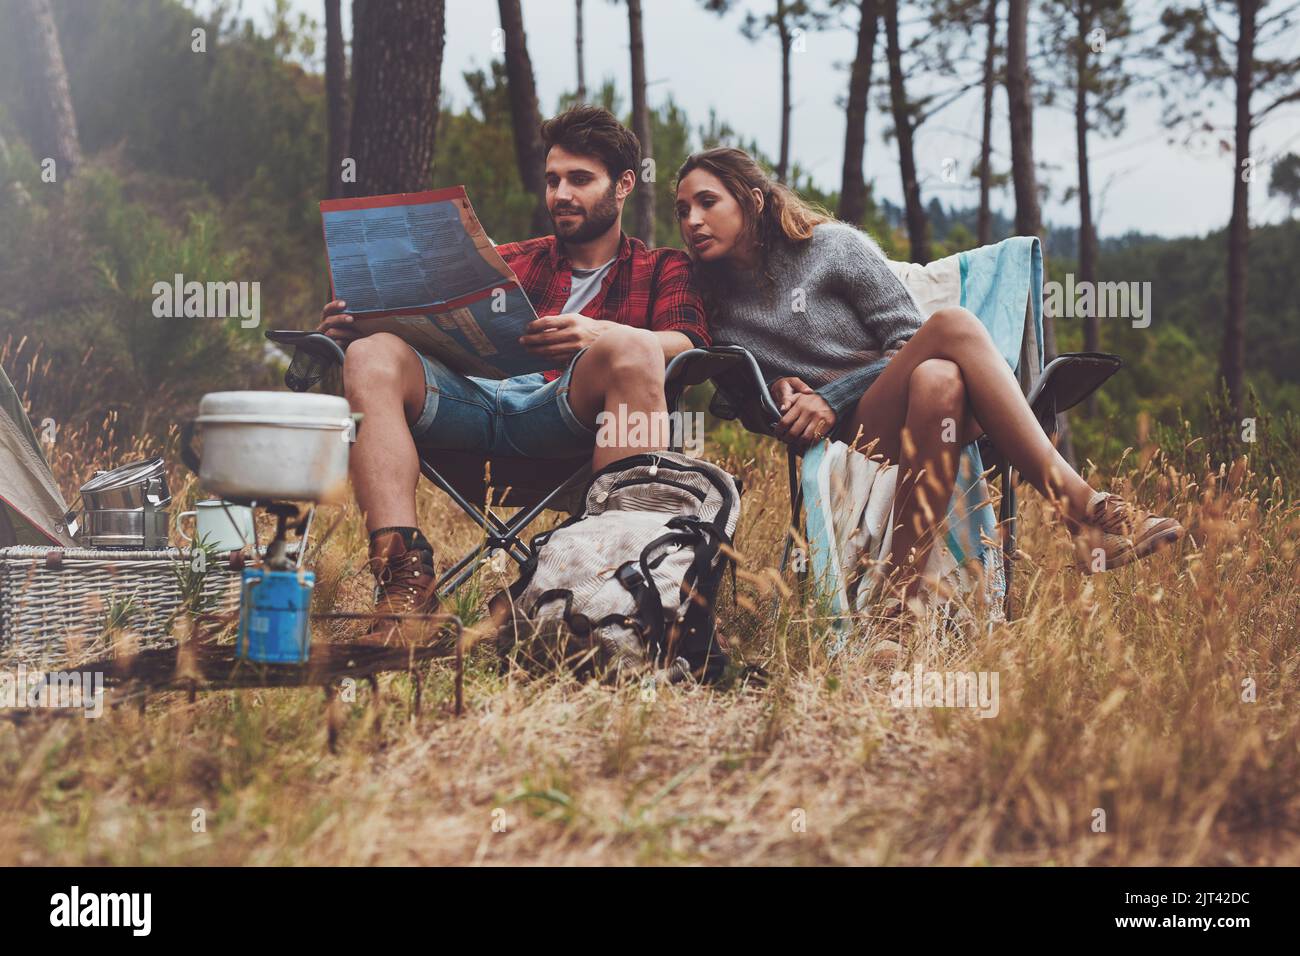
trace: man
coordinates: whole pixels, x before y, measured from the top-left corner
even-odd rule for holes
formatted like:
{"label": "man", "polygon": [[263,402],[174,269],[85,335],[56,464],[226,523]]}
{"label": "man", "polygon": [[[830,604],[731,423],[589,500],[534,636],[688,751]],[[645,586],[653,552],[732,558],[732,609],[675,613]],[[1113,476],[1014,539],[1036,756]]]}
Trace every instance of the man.
{"label": "man", "polygon": [[[702,303],[691,281],[689,257],[673,249],[652,249],[622,233],[621,214],[640,170],[641,146],[635,135],[601,107],[577,106],[544,123],[540,131],[546,148],[546,200],[556,234],[496,247],[514,270],[539,317],[519,340],[533,353],[555,360],[557,370],[494,381],[458,374],[435,359],[423,356],[392,333],[363,334],[338,300],[327,304],[318,330],[348,345],[343,377],[345,396],[365,418],[351,453],[350,476],[370,534],[370,567],[380,586],[378,613],[421,613],[436,607],[433,547],[416,526],[415,494],[419,476],[417,446],[478,451],[495,455],[564,459],[591,449],[593,470],[636,452],[663,448],[663,444],[621,445],[596,442],[598,414],[665,416],[664,373],[667,360],[692,346],[709,344]],[[378,618],[369,636],[387,640],[396,624]]]}

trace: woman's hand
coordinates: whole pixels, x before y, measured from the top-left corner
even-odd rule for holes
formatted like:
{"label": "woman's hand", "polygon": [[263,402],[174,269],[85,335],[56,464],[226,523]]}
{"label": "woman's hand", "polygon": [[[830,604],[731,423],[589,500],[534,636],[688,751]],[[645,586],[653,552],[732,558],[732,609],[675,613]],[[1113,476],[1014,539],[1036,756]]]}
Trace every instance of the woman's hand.
{"label": "woman's hand", "polygon": [[316,331],[324,334],[340,343],[347,343],[364,335],[356,328],[354,317],[346,312],[346,302],[342,300],[333,300],[325,305],[322,311],[322,320]]}
{"label": "woman's hand", "polygon": [[771,387],[774,399],[783,417],[773,430],[781,440],[798,448],[804,448],[827,435],[835,425],[836,415],[826,401],[798,377],[792,376],[776,380]]}

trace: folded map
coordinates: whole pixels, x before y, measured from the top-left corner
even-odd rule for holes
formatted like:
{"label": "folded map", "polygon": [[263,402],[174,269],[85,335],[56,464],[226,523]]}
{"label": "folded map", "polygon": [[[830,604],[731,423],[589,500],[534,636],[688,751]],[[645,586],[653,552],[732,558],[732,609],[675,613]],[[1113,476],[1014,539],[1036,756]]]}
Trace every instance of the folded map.
{"label": "folded map", "polygon": [[528,324],[538,317],[512,270],[496,251],[476,217],[463,185],[431,191],[322,201],[320,206],[334,298],[343,300],[363,332],[392,331],[421,352],[464,374],[497,379],[554,368],[555,360],[534,355],[517,342]]}

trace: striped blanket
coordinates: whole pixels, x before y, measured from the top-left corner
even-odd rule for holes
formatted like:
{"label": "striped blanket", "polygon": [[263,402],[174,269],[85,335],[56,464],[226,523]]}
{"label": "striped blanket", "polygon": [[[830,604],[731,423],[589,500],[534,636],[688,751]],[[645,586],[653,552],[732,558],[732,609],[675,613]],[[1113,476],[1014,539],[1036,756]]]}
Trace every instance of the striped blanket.
{"label": "striped blanket", "polygon": [[[850,614],[869,609],[878,596],[880,561],[890,549],[896,466],[873,462],[839,442],[822,441],[802,458],[801,481],[806,504],[811,570],[818,594],[827,601],[840,648],[853,631]],[[890,263],[927,317],[944,306],[961,305],[975,314],[987,328],[1003,357],[1026,385],[1042,368],[1042,252],[1037,237],[1014,237],[926,264]],[[932,547],[927,571],[947,581],[956,598],[946,597],[947,610],[958,612],[973,599],[988,603],[993,614],[999,612],[1005,591],[994,511],[990,503],[982,460],[975,443],[962,450],[955,491],[946,516],[943,547]],[[850,597],[848,575],[864,556],[872,563],[867,576]]]}

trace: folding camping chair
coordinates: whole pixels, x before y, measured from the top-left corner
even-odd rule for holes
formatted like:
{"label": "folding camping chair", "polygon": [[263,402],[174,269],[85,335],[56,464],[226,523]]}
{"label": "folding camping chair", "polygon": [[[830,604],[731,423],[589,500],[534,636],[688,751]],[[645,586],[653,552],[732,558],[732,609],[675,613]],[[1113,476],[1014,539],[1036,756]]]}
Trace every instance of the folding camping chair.
{"label": "folding camping chair", "polygon": [[[668,411],[677,410],[684,386],[711,379],[716,389],[709,410],[717,418],[739,420],[748,431],[774,436],[773,427],[781,418],[754,358],[744,349],[733,345],[693,349],[676,356],[670,365],[674,387],[668,390]],[[1107,353],[1083,352],[1060,354],[1043,369],[1029,384],[1027,400],[1048,438],[1056,438],[1059,414],[1084,401],[1122,366],[1120,357]],[[1011,589],[1012,560],[1016,549],[1016,526],[1017,510],[1014,469],[985,436],[978,443],[986,471],[991,471],[1000,482],[1002,493],[999,518],[1003,531],[1004,610],[1008,619],[1012,618]],[[786,570],[803,518],[803,500],[798,451],[787,445],[787,458],[791,518],[783,549],[780,570]],[[1027,377],[1022,373],[1022,387]]]}
{"label": "folding camping chair", "polygon": [[[590,455],[563,459],[503,457],[417,446],[421,473],[442,491],[484,531],[484,537],[479,544],[441,573],[436,584],[440,600],[451,595],[475,573],[484,554],[503,553],[522,566],[532,555],[521,535],[545,510],[575,511],[580,505],[579,494],[590,473]],[[285,385],[295,391],[305,391],[316,384],[330,368],[341,368],[346,354],[339,344],[324,334],[307,331],[271,330],[265,334],[269,340],[295,349],[295,355],[285,375]],[[686,386],[704,381],[715,370],[723,369],[727,361],[706,354],[715,350],[694,350],[674,359],[666,371],[666,392],[670,409],[675,409]],[[511,507],[521,509],[506,520],[495,513],[493,507]],[[759,368],[745,350],[734,350],[744,355],[756,376]]]}

